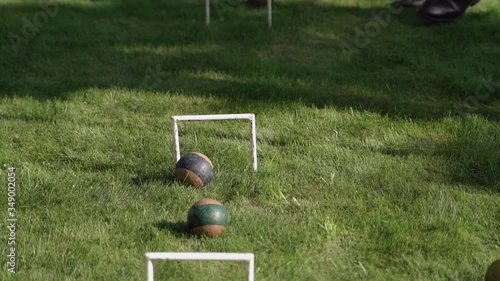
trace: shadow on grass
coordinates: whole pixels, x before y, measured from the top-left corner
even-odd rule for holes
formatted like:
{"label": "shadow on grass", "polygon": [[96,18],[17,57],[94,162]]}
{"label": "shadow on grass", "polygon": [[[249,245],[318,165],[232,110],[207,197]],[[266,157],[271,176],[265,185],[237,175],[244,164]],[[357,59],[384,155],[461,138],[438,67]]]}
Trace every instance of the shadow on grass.
{"label": "shadow on grass", "polygon": [[447,163],[446,168],[448,177],[447,182],[451,182],[457,184],[471,185],[475,188],[491,192],[500,192],[500,142],[496,141],[500,138],[500,133],[495,126],[487,123],[484,119],[476,117],[462,118],[461,123],[449,129],[449,137],[445,140],[438,141],[435,139],[419,139],[407,144],[404,148],[390,147],[382,148],[377,152],[398,157],[406,157],[412,155],[423,155],[433,157],[437,157],[445,159]]}
{"label": "shadow on grass", "polygon": [[[52,14],[37,4],[3,4],[0,13],[2,23],[0,53],[0,83],[6,96],[30,96],[38,99],[71,98],[75,91],[90,88],[121,88],[199,96],[217,96],[235,104],[256,103],[261,107],[285,106],[290,100],[317,107],[351,108],[406,118],[429,119],[470,112],[498,121],[500,117],[500,110],[493,105],[498,101],[498,91],[476,93],[476,89],[487,79],[498,79],[499,52],[497,46],[500,40],[497,35],[498,15],[494,13],[472,13],[456,24],[429,26],[421,22],[412,10],[392,11],[387,7],[362,8],[321,3],[321,1],[276,3],[274,11],[274,28],[267,30],[264,10],[239,7],[214,12],[212,26],[204,26],[203,4],[196,1],[130,1],[97,1],[83,5],[59,3]],[[47,20],[32,26],[37,19],[36,14],[45,13]],[[472,98],[475,102],[473,107],[464,107]]]}
{"label": "shadow on grass", "polygon": [[500,192],[500,141],[500,132],[497,127],[488,124],[479,118],[465,118],[459,126],[453,130],[455,137],[447,143],[441,144],[437,144],[435,151],[439,154],[450,159],[449,172],[453,182],[470,184],[483,189],[490,189],[491,191]]}
{"label": "shadow on grass", "polygon": [[131,179],[131,183],[136,186],[141,186],[145,184],[154,182],[158,182],[162,184],[167,185],[173,184],[176,180],[176,178],[174,174],[173,173],[163,172],[147,173],[149,172],[138,172],[139,176],[134,177]]}
{"label": "shadow on grass", "polygon": [[174,222],[166,220],[162,220],[154,224],[154,227],[158,229],[163,231],[167,231],[178,237],[184,237],[190,234],[186,223],[182,221],[180,221]]}

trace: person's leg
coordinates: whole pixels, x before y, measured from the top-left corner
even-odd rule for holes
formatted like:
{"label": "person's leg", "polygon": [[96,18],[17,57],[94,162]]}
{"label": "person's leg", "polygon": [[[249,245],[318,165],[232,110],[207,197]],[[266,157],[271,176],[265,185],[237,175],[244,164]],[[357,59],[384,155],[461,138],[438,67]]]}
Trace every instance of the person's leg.
{"label": "person's leg", "polygon": [[434,21],[445,22],[452,21],[457,19],[461,17],[469,7],[475,5],[480,0],[426,0],[422,5],[419,10],[419,14],[423,17]]}

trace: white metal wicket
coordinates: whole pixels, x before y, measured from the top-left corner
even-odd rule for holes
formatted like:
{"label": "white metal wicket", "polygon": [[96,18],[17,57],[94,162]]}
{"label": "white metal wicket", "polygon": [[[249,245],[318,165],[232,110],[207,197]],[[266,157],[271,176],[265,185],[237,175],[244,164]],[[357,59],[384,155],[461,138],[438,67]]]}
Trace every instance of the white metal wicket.
{"label": "white metal wicket", "polygon": [[[268,19],[268,26],[269,28],[272,27],[272,0],[267,0]],[[205,9],[206,21],[206,25],[209,25],[211,16],[210,15],[210,0],[205,0]]]}
{"label": "white metal wicket", "polygon": [[173,141],[175,157],[176,162],[180,159],[181,155],[180,148],[179,134],[178,121],[204,121],[227,120],[249,120],[250,125],[251,137],[251,154],[252,164],[254,171],[257,171],[257,140],[256,127],[255,114],[251,113],[246,113],[244,114],[226,114],[204,115],[192,115],[172,116],[173,123],[172,126]]}
{"label": "white metal wicket", "polygon": [[250,253],[207,253],[187,252],[183,253],[173,252],[149,252],[145,254],[146,259],[147,275],[147,281],[154,281],[154,275],[153,260],[174,260],[178,261],[183,260],[183,261],[190,260],[200,260],[225,261],[243,261],[247,262],[248,266],[247,265],[246,280],[249,281],[254,281],[254,254]]}

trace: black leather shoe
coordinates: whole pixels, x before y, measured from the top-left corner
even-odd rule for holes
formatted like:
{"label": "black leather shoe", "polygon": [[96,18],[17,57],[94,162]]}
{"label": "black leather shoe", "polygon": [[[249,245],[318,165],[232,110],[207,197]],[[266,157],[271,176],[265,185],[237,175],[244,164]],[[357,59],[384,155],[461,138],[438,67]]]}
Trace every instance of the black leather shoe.
{"label": "black leather shoe", "polygon": [[428,0],[423,3],[418,12],[421,16],[427,19],[440,22],[447,22],[455,20],[461,17],[470,6],[473,6],[479,2],[479,0]]}
{"label": "black leather shoe", "polygon": [[398,0],[393,3],[393,6],[398,7],[412,7],[417,8],[421,6],[425,1],[426,0]]}

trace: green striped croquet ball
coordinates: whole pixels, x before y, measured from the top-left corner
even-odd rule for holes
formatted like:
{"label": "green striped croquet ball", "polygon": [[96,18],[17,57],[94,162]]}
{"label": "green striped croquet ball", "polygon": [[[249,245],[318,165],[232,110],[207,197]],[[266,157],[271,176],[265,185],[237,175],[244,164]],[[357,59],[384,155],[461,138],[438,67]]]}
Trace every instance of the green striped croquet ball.
{"label": "green striped croquet ball", "polygon": [[176,164],[175,171],[176,176],[179,181],[184,184],[193,186],[201,188],[207,184],[211,181],[214,175],[213,165],[210,159],[206,155],[197,152],[193,152],[185,155],[178,160]]}
{"label": "green striped croquet ball", "polygon": [[221,235],[225,231],[229,221],[229,214],[221,202],[211,199],[202,199],[192,205],[188,212],[187,220],[188,228],[194,235],[214,237]]}

